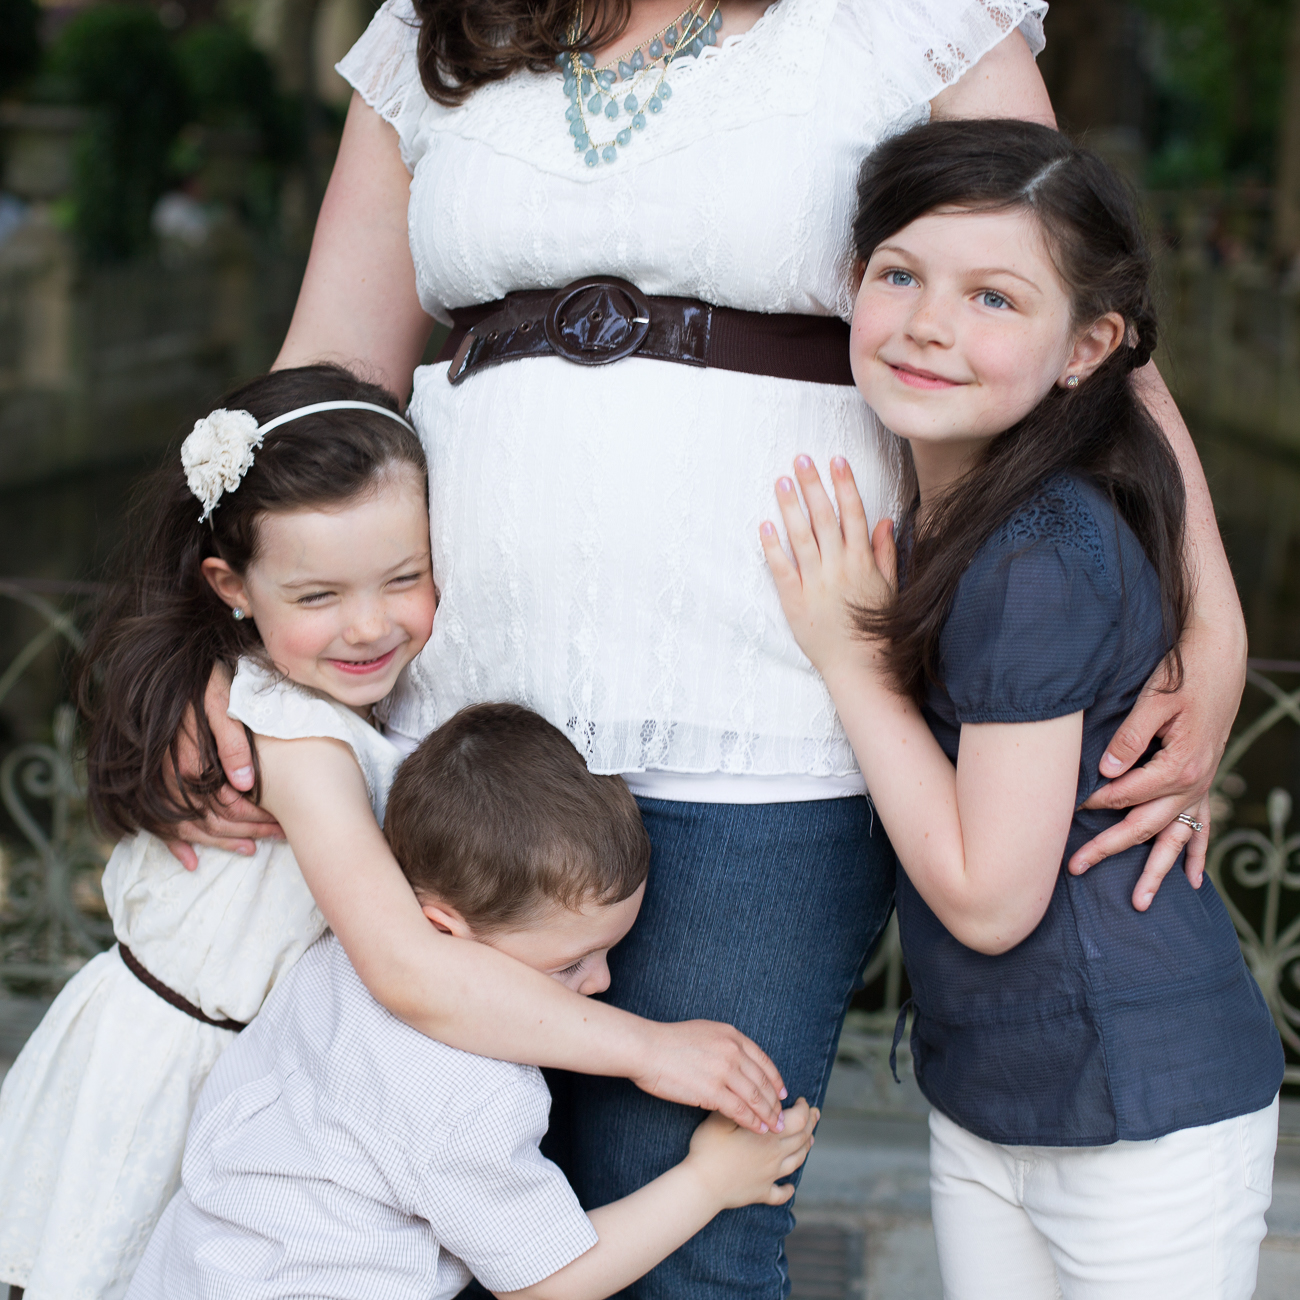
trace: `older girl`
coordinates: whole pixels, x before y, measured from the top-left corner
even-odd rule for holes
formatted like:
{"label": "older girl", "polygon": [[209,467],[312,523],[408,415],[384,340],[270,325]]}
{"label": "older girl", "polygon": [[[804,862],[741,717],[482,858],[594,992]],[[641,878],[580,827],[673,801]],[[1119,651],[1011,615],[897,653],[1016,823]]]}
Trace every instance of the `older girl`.
{"label": "older girl", "polygon": [[[931,1103],[931,1200],[946,1296],[953,1300],[1145,1300],[1146,1296],[1249,1300],[1270,1192],[1283,1057],[1279,1037],[1214,885],[1173,874],[1152,902],[1152,852],[1137,845],[1084,875],[1065,870],[1071,853],[1116,823],[1117,814],[1081,806],[1098,790],[1098,758],[1154,670],[1179,678],[1178,637],[1187,616],[1183,484],[1166,442],[1135,394],[1131,372],[1145,364],[1155,341],[1147,256],[1133,199],[1106,165],[1054,132],[1022,122],[970,122],[922,126],[880,148],[865,168],[856,237],[865,268],[855,310],[853,364],[860,391],[909,445],[912,491],[897,559],[888,520],[871,534],[847,464],[831,462],[839,521],[807,456],[795,462],[811,525],[788,478],[777,484],[797,569],[767,523],[760,535],[795,637],[826,680],[899,857],[897,912],[915,1009],[912,1043],[918,1082]],[[1205,833],[1192,803],[1180,817],[1184,835]]]}

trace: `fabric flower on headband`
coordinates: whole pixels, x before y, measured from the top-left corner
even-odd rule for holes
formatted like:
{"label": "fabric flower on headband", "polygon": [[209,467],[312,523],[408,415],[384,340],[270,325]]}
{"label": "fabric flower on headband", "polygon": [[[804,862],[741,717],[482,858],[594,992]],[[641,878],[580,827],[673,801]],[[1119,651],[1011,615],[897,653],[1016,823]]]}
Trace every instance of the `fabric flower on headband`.
{"label": "fabric flower on headband", "polygon": [[261,446],[264,434],[254,416],[247,411],[218,409],[198,421],[182,445],[181,458],[190,490],[203,506],[200,522],[206,521],[224,493],[234,491],[252,464],[254,451]]}

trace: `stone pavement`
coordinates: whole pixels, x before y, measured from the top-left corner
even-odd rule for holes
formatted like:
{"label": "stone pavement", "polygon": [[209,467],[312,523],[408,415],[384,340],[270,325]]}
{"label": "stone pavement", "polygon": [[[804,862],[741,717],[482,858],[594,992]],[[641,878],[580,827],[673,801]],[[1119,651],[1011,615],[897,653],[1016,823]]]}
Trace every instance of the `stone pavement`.
{"label": "stone pavement", "polygon": [[[799,1226],[789,1245],[794,1300],[943,1300],[929,1210],[927,1110],[899,1050],[901,1087],[883,1079],[883,1067],[840,1064],[833,1074],[817,1142],[807,1164],[795,1208]],[[1256,1300],[1296,1300],[1300,1295],[1300,1102],[1284,1100],[1268,1232],[1261,1254]]]}

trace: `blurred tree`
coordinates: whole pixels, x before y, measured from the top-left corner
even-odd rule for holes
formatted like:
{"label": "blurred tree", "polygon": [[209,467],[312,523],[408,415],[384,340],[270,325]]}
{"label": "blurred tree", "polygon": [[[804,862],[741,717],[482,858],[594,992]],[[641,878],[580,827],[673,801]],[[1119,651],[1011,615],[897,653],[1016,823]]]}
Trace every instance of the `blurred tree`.
{"label": "blurred tree", "polygon": [[128,256],[148,242],[151,211],[169,181],[169,154],[187,115],[187,94],[181,71],[164,28],[153,11],[133,5],[105,4],[82,11],[63,29],[50,52],[48,67],[54,85],[61,83],[72,100],[96,109],[95,120],[77,150],[73,224],[84,250],[94,260],[113,260]]}
{"label": "blurred tree", "polygon": [[[302,105],[278,92],[275,72],[268,57],[252,43],[240,26],[211,22],[191,29],[177,42],[176,51],[187,88],[193,120],[202,127],[250,135],[256,142],[256,154],[250,161],[246,182],[238,198],[246,216],[265,229],[276,217],[278,190],[284,167],[300,161],[305,147]],[[183,173],[201,171],[204,160],[183,147],[177,161]]]}
{"label": "blurred tree", "polygon": [[1149,17],[1149,59],[1155,90],[1151,183],[1164,188],[1250,179],[1264,184],[1274,178],[1285,59],[1293,0],[1138,0],[1137,7]]}
{"label": "blurred tree", "polygon": [[1274,251],[1282,262],[1294,266],[1300,258],[1300,3],[1293,3],[1286,49],[1285,80],[1278,148],[1274,230]]}
{"label": "blurred tree", "polygon": [[40,55],[39,34],[39,11],[35,0],[0,0],[0,33],[4,34],[0,46],[0,97],[4,96],[26,79],[37,67]]}

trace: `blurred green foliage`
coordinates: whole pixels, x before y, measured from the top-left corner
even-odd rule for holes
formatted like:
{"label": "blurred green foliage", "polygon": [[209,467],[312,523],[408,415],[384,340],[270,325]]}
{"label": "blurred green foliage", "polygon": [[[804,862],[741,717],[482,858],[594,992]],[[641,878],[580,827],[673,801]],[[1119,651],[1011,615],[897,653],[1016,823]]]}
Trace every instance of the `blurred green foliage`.
{"label": "blurred green foliage", "polygon": [[35,0],[0,0],[0,34],[4,35],[0,43],[0,98],[21,84],[35,71],[40,57],[39,36],[39,11]]}
{"label": "blurred green foliage", "polygon": [[185,85],[166,31],[153,11],[135,6],[110,4],[85,10],[65,27],[48,54],[46,86],[95,112],[77,147],[72,223],[86,254],[96,260],[116,260],[137,251],[149,238],[151,211],[169,181],[169,155],[174,139],[187,118],[188,100]]}
{"label": "blurred green foliage", "polygon": [[1285,71],[1285,53],[1294,0],[1135,0],[1148,21],[1148,62],[1154,85],[1150,132],[1153,149],[1147,181],[1160,189],[1247,181],[1272,182]]}
{"label": "blurred green foliage", "polygon": [[[244,218],[266,230],[275,220],[280,182],[284,168],[302,157],[306,147],[303,104],[278,92],[274,71],[267,56],[251,44],[241,27],[211,22],[188,31],[176,44],[176,53],[189,95],[191,124],[216,132],[241,133],[253,141],[253,153],[244,169],[239,202]],[[201,175],[208,158],[203,131],[182,134],[171,160],[181,175]]]}
{"label": "blurred green foliage", "polygon": [[[159,197],[167,190],[186,185],[202,201],[215,198],[264,231],[274,225],[284,170],[302,157],[305,150],[303,105],[280,94],[270,62],[237,25],[214,20],[177,34],[167,31],[152,7],[118,1],[86,8],[67,23],[49,47],[28,92],[32,99],[76,104],[92,109],[91,121],[76,146],[74,192],[62,207],[84,255],[94,263],[120,260],[140,253],[151,241],[150,218]],[[0,0],[0,15],[10,6],[31,4],[33,0]]]}

